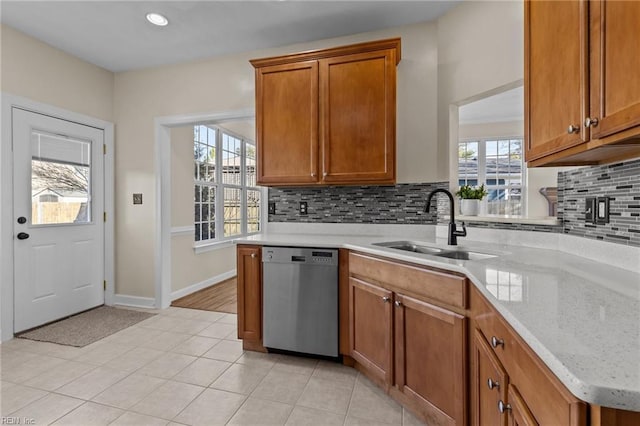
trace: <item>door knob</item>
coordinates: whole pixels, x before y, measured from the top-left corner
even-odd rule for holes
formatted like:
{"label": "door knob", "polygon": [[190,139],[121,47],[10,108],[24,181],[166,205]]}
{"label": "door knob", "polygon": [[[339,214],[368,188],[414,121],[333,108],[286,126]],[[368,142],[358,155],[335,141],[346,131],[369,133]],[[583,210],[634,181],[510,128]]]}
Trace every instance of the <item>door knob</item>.
{"label": "door knob", "polygon": [[25,224],[27,221],[26,217],[21,216],[21,218],[20,216],[17,220],[17,222],[20,224]]}
{"label": "door knob", "polygon": [[29,238],[29,234],[24,232],[21,232],[17,234],[17,238],[20,240],[24,240]]}

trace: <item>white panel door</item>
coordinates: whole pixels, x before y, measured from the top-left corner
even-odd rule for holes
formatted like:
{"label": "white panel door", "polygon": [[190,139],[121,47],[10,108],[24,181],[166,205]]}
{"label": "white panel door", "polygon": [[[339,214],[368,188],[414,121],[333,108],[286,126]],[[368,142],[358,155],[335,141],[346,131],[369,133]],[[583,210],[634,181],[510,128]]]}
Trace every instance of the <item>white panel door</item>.
{"label": "white panel door", "polygon": [[13,108],[12,134],[14,165],[14,332],[19,332],[104,304],[103,282],[104,278],[104,162],[103,153],[104,135],[103,130],[19,109]]}

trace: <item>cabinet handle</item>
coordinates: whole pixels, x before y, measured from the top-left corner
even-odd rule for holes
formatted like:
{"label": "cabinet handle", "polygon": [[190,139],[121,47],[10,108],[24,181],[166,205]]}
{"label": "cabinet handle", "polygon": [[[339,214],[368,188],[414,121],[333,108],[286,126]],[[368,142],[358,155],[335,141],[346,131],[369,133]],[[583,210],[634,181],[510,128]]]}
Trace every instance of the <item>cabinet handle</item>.
{"label": "cabinet handle", "polygon": [[491,390],[495,388],[499,388],[500,387],[499,382],[495,381],[493,381],[490,377],[487,382],[488,388]]}
{"label": "cabinet handle", "polygon": [[386,303],[390,302],[391,298],[386,296],[384,297],[382,297],[383,302]]}
{"label": "cabinet handle", "polygon": [[491,341],[491,346],[494,348],[496,348],[501,345],[504,349],[504,340],[502,339],[500,339],[494,336],[492,336]]}
{"label": "cabinet handle", "polygon": [[325,172],[323,173],[323,177],[326,177],[328,174],[329,173]]}
{"label": "cabinet handle", "polygon": [[402,302],[400,301],[395,301],[394,303],[396,307],[400,307],[402,306]]}
{"label": "cabinet handle", "polygon": [[569,125],[568,130],[567,128],[567,133],[570,134],[578,133],[580,129],[580,127],[579,126]]}
{"label": "cabinet handle", "polygon": [[587,117],[584,123],[585,127],[589,128],[590,127],[597,127],[597,126],[599,122],[598,118],[595,118]]}
{"label": "cabinet handle", "polygon": [[311,177],[316,177],[316,173],[311,173]]}
{"label": "cabinet handle", "polygon": [[250,256],[252,257],[250,258],[256,258],[257,257],[256,253],[252,253]]}
{"label": "cabinet handle", "polygon": [[500,413],[504,413],[507,411],[511,410],[512,408],[510,404],[506,404],[501,400],[499,400],[498,405],[498,409]]}

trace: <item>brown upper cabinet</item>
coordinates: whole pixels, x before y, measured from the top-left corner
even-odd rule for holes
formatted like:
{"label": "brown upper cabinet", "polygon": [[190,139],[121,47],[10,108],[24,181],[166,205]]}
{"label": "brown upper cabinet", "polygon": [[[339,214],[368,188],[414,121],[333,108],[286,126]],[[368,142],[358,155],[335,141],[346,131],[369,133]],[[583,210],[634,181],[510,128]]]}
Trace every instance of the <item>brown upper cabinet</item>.
{"label": "brown upper cabinet", "polygon": [[267,186],[279,186],[333,184],[394,184],[396,177],[395,157],[396,67],[400,60],[400,39],[396,38],[270,58],[250,60],[256,75],[256,133],[258,183]]}
{"label": "brown upper cabinet", "polygon": [[560,1],[526,0],[525,5],[525,156],[529,166],[553,166],[602,164],[640,156],[640,55],[633,54],[640,44],[640,2],[601,0]]}

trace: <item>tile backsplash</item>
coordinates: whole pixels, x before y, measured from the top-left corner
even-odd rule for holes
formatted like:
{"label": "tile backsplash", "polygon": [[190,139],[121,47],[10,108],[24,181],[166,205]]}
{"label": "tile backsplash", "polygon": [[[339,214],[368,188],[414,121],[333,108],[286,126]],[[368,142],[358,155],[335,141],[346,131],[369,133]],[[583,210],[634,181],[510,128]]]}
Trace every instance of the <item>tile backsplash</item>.
{"label": "tile backsplash", "polygon": [[[640,247],[640,159],[600,166],[583,167],[559,173],[558,180],[558,216],[562,225],[548,226],[506,223],[470,222],[467,227],[478,227],[560,233]],[[269,214],[269,222],[417,224],[432,224],[436,222],[436,213],[423,213],[427,196],[434,188],[448,188],[448,182],[400,184],[392,186],[335,186],[312,188],[305,187],[291,188],[269,188],[269,202],[276,202],[276,214]],[[610,199],[610,223],[596,225],[585,223],[585,198],[590,197],[606,197]],[[437,223],[448,223],[448,200],[440,195],[437,202]],[[301,201],[307,202],[308,215],[300,215],[299,206]]]}
{"label": "tile backsplash", "polygon": [[[341,223],[416,224],[435,223],[436,213],[424,213],[425,202],[429,193],[436,188],[448,188],[448,182],[433,183],[401,184],[390,186],[339,186],[317,187],[269,188],[269,203],[276,202],[276,214],[269,214],[269,222],[302,222]],[[308,212],[305,216],[300,214],[299,202],[307,202]]]}
{"label": "tile backsplash", "polygon": [[[640,159],[607,165],[580,168],[559,173],[558,180],[558,217],[562,220],[564,233],[594,239],[636,246],[640,246]],[[608,197],[610,204],[610,214],[609,223],[596,225],[584,222],[586,197]]]}

